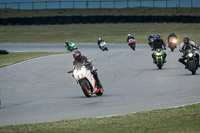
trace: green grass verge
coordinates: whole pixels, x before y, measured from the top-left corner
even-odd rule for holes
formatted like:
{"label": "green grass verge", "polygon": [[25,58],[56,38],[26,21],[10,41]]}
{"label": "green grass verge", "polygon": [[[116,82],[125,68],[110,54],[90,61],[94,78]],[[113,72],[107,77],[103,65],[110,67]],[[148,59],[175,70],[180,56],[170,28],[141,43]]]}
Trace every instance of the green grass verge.
{"label": "green grass verge", "polygon": [[11,53],[4,55],[0,55],[0,68],[6,66],[21,62],[27,60],[39,57],[44,56],[55,54],[59,54],[61,53],[45,52],[11,52]]}
{"label": "green grass verge", "polygon": [[57,132],[73,133],[123,133],[152,133],[199,133],[200,129],[200,104],[196,104],[183,107],[167,109],[142,112],[136,113],[103,118],[92,118],[73,120],[67,120],[37,124],[28,124],[12,126],[6,126],[0,127],[0,132],[2,133],[6,132],[13,133],[17,132],[20,133],[32,132],[43,133],[59,133]]}
{"label": "green grass verge", "polygon": [[76,10],[70,9],[47,9],[49,10],[44,9],[32,10],[26,10],[8,9],[0,9],[0,18],[17,17],[27,17],[46,16],[65,16],[80,15],[84,16],[93,15],[166,15],[170,16],[175,15],[182,15],[199,16],[200,8],[151,8],[145,7],[139,8],[141,7],[137,7],[135,8],[131,8],[113,9],[74,9]]}
{"label": "green grass verge", "polygon": [[136,37],[137,43],[147,43],[147,39],[149,34],[153,34],[160,33],[162,38],[167,42],[167,37],[173,30],[177,34],[181,42],[184,36],[188,35],[191,39],[200,44],[200,37],[199,39],[200,31],[200,24],[196,23],[192,24],[176,23],[156,23],[158,24],[150,23],[115,23],[109,24],[103,23],[105,24],[81,24],[59,25],[36,25],[26,26],[28,25],[20,26],[0,26],[0,43],[63,43],[67,40],[77,43],[78,42],[82,42],[86,43],[91,42],[97,42],[98,37],[102,37],[106,42],[111,43],[126,43],[127,34],[130,33]]}

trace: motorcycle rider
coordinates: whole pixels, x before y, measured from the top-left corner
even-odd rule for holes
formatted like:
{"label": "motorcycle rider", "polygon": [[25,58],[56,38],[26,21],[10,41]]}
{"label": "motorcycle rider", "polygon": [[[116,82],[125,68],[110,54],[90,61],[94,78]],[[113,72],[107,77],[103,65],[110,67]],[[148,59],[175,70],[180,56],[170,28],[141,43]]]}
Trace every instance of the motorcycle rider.
{"label": "motorcycle rider", "polygon": [[155,39],[154,35],[150,34],[148,38],[148,44],[151,45],[150,42],[151,39],[155,40],[153,39]]}
{"label": "motorcycle rider", "polygon": [[[158,49],[163,49],[163,46],[165,51],[166,49],[166,45],[164,41],[163,40],[162,38],[161,40],[161,35],[160,34],[156,34],[156,37],[154,41],[153,42],[153,47],[152,51]],[[164,51],[164,61],[166,64],[166,57],[167,55]],[[152,56],[153,60],[153,63],[155,63],[155,56],[153,52]]]}
{"label": "motorcycle rider", "polygon": [[73,69],[73,71],[77,63],[80,63],[85,65],[87,69],[89,69],[97,82],[97,85],[100,89],[102,87],[101,83],[98,77],[97,73],[94,69],[94,66],[92,65],[92,61],[90,61],[88,57],[81,55],[81,52],[77,49],[73,51],[73,59],[74,57],[73,66],[74,66]]}
{"label": "motorcycle rider", "polygon": [[136,40],[135,39],[131,34],[126,35],[128,36],[127,39],[127,43],[128,43],[130,39]]}
{"label": "motorcycle rider", "polygon": [[105,42],[101,39],[103,38],[99,38],[97,43],[100,49],[100,46],[101,42]]}
{"label": "motorcycle rider", "polygon": [[168,43],[169,45],[169,41],[170,37],[175,37],[177,40],[177,34],[176,36],[175,32],[171,32],[168,37],[167,40],[168,38]]}
{"label": "motorcycle rider", "polygon": [[[193,49],[194,47],[196,51],[197,50],[199,49],[199,47],[195,42],[191,41],[190,40],[188,36],[186,36],[183,38],[183,42],[180,44],[180,48],[179,51],[182,52],[183,52],[182,58],[179,59],[179,62],[185,65],[185,69],[187,69],[187,65],[185,61],[187,58],[186,57],[188,48],[189,49]],[[200,67],[199,62],[199,54],[196,52],[195,55],[197,59],[197,67]]]}
{"label": "motorcycle rider", "polygon": [[151,38],[155,39],[154,35],[150,34],[148,38],[148,42],[149,42]]}
{"label": "motorcycle rider", "polygon": [[65,47],[67,47],[67,50],[70,50],[70,46],[73,44],[76,44],[68,41],[65,42]]}

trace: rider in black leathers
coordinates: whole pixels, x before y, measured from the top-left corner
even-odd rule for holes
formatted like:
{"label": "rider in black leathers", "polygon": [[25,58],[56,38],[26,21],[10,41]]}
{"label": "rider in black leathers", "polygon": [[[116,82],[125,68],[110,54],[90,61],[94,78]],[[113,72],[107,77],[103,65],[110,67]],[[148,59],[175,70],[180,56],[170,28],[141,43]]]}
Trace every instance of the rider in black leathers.
{"label": "rider in black leathers", "polygon": [[90,61],[88,57],[84,56],[82,56],[80,51],[77,49],[73,51],[73,59],[74,57],[73,65],[75,69],[76,64],[79,63],[83,64],[87,67],[86,68],[90,70],[94,77],[97,82],[97,86],[101,88],[102,86],[97,74],[98,73],[94,70],[94,66],[92,65],[92,61]]}
{"label": "rider in black leathers", "polygon": [[127,39],[127,43],[128,43],[130,39],[136,40],[135,39],[131,34],[128,34]]}
{"label": "rider in black leathers", "polygon": [[[163,42],[163,38],[162,40],[160,34],[156,34],[156,38],[153,42],[153,49],[151,50],[155,50],[159,48],[159,49],[163,49],[163,46],[165,51],[166,49],[166,45],[164,41]],[[155,63],[155,56],[153,52],[152,56],[153,60],[153,63]],[[166,62],[166,57],[167,55],[164,51],[164,62]]]}
{"label": "rider in black leathers", "polygon": [[[187,59],[186,56],[187,52],[185,52],[189,49],[193,49],[194,47],[197,51],[199,48],[199,47],[195,42],[191,41],[190,40],[188,36],[185,36],[183,39],[183,41],[180,45],[180,50],[178,51],[183,52],[182,58],[179,59],[179,62],[185,65],[185,69],[187,69],[187,65],[185,61]],[[197,53],[195,53],[195,57],[197,58],[197,67],[200,67],[199,62],[199,54]]]}

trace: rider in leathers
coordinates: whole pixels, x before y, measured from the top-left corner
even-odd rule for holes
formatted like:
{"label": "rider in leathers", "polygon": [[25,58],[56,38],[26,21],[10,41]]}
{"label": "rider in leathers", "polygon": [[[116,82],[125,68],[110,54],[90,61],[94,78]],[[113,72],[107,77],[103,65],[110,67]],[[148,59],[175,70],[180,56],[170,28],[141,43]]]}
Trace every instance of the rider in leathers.
{"label": "rider in leathers", "polygon": [[70,50],[70,46],[74,44],[76,44],[68,41],[65,42],[65,47],[67,47],[67,50]]}
{"label": "rider in leathers", "polygon": [[135,39],[131,34],[128,34],[127,40],[127,44],[128,43],[130,39],[136,40]]}
{"label": "rider in leathers", "polygon": [[100,49],[100,46],[101,42],[105,42],[101,39],[103,38],[99,38],[97,43]]}
{"label": "rider in leathers", "polygon": [[[187,65],[185,61],[187,58],[186,57],[188,48],[189,49],[194,49],[194,47],[197,51],[199,48],[199,47],[195,42],[191,41],[190,41],[189,37],[185,36],[183,39],[183,41],[180,45],[180,50],[178,51],[183,52],[182,58],[179,59],[179,62],[185,65],[185,69],[187,69]],[[197,59],[197,66],[200,67],[199,62],[199,53],[196,51],[195,55]]]}
{"label": "rider in leathers", "polygon": [[[162,40],[160,34],[156,34],[156,38],[153,42],[153,49],[151,50],[162,49],[163,49],[163,46],[165,51],[166,49],[166,45],[164,41],[163,42],[163,38]],[[153,63],[155,63],[155,56],[153,52],[152,56],[153,60]],[[164,51],[164,62],[166,62],[166,57],[167,55]]]}
{"label": "rider in leathers", "polygon": [[170,37],[175,37],[177,40],[177,34],[176,36],[175,32],[171,32],[168,37],[167,40],[168,38],[168,43],[169,45],[169,41]]}
{"label": "rider in leathers", "polygon": [[90,70],[94,77],[97,82],[97,85],[100,89],[102,87],[101,83],[99,79],[96,71],[94,71],[94,66],[92,65],[92,61],[90,61],[88,57],[84,56],[81,55],[81,52],[77,49],[73,51],[73,56],[74,60],[73,63],[74,69],[78,62],[79,63],[83,64],[87,67],[86,68]]}

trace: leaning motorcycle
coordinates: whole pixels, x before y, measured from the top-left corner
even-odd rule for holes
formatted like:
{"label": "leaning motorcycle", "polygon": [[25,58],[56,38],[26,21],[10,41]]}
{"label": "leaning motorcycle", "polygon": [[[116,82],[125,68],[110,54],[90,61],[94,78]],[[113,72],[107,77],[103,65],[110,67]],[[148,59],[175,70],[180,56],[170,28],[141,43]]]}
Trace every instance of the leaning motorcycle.
{"label": "leaning motorcycle", "polygon": [[154,54],[155,59],[155,63],[159,69],[163,69],[162,68],[165,62],[164,61],[164,51],[161,49],[156,49],[153,54]]}
{"label": "leaning motorcycle", "polygon": [[195,50],[191,49],[187,50],[186,56],[187,60],[186,64],[187,62],[187,66],[188,70],[192,72],[192,75],[195,75],[196,73],[197,68],[198,70],[197,62],[197,58],[195,56]]}
{"label": "leaning motorcycle", "polygon": [[128,44],[132,50],[133,49],[135,52],[136,43],[135,39],[129,39]]}
{"label": "leaning motorcycle", "polygon": [[104,50],[108,51],[108,46],[107,48],[106,42],[101,42],[99,46],[99,47],[102,51],[106,51]]}
{"label": "leaning motorcycle", "polygon": [[67,47],[67,50],[71,51],[71,52],[75,50],[76,49],[78,48],[76,47],[75,43],[70,43],[69,46],[64,45],[66,46],[64,47]]}
{"label": "leaning motorcycle", "polygon": [[177,46],[177,39],[174,37],[170,37],[169,40],[169,47],[171,50],[172,53]]}
{"label": "leaning motorcycle", "polygon": [[[79,64],[76,65],[75,69],[68,72],[69,73],[74,73],[71,75],[75,78],[77,83],[81,85],[82,90],[86,97],[91,97],[92,95],[93,94],[97,94],[95,95],[100,96],[102,95],[104,91],[102,85],[99,87],[97,86],[97,82],[91,72],[91,71],[86,68],[85,65],[83,65],[79,63]],[[97,70],[98,69],[94,70],[97,71]]]}

